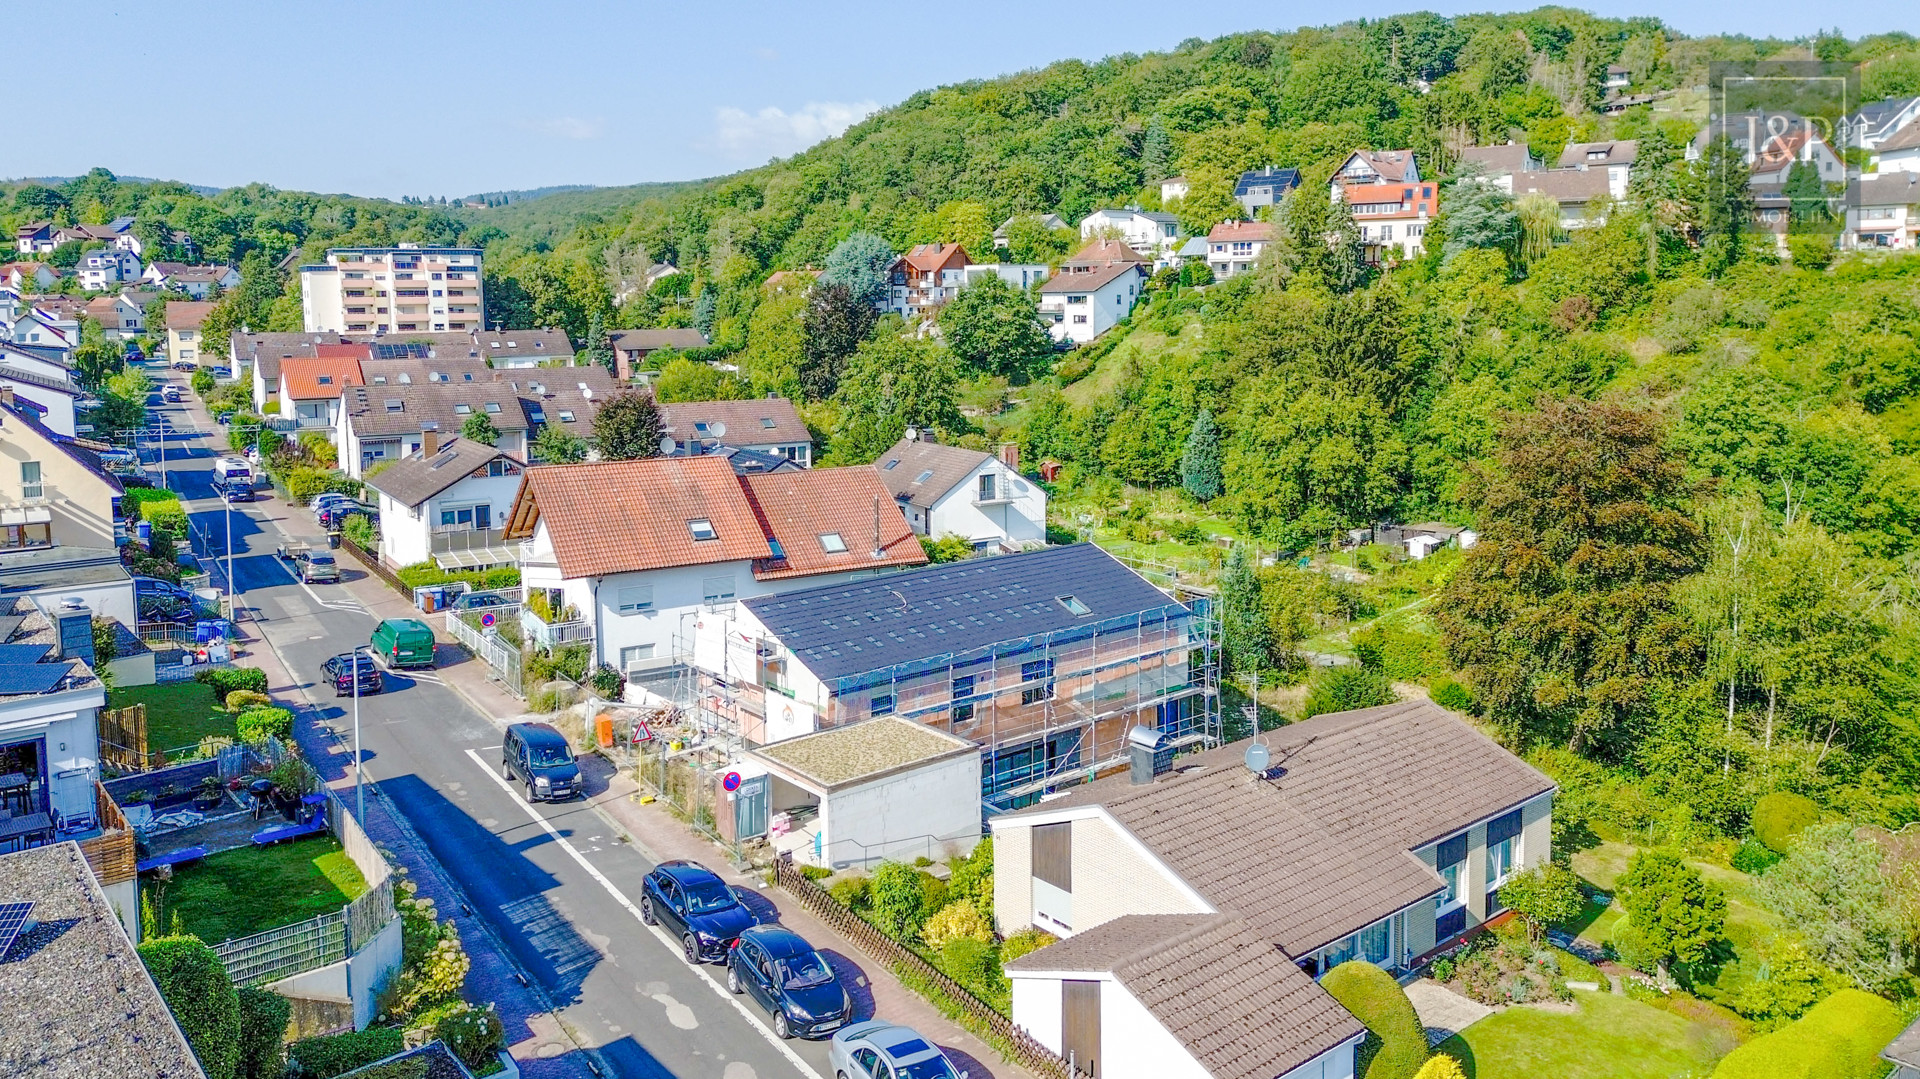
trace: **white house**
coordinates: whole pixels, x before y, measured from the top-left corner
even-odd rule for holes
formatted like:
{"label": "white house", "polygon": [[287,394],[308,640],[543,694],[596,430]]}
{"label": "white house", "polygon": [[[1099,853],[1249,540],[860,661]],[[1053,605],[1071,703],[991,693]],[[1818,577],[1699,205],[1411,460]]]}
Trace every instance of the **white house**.
{"label": "white house", "polygon": [[1051,322],[1050,331],[1055,340],[1086,344],[1128,316],[1147,277],[1146,265],[1138,261],[1114,261],[1096,264],[1064,264],[1061,273],[1041,285],[1038,309],[1043,321]]}
{"label": "white house", "polygon": [[512,564],[518,551],[502,539],[504,525],[525,471],[525,465],[495,447],[457,437],[440,442],[436,431],[428,431],[419,451],[391,463],[366,482],[377,493],[380,513],[380,557],[385,564],[398,567],[434,560],[448,568],[471,568]]}
{"label": "white house", "polygon": [[1227,221],[1214,226],[1206,238],[1205,260],[1216,278],[1227,278],[1253,270],[1265,246],[1272,241],[1272,224],[1259,221]]}
{"label": "white house", "polygon": [[1072,228],[1065,220],[1055,213],[1043,214],[1017,214],[1004,221],[992,234],[995,248],[1005,248],[1009,246],[1008,231],[1015,223],[1024,220],[1032,220],[1048,231],[1063,231]]}
{"label": "white house", "polygon": [[1163,203],[1185,198],[1190,190],[1190,182],[1183,176],[1176,176],[1163,179],[1159,183],[1160,194]]}
{"label": "white house", "polygon": [[66,349],[76,347],[79,342],[79,324],[77,319],[60,319],[36,308],[23,308],[10,322],[10,339],[17,344]]}
{"label": "white house", "polygon": [[0,341],[0,371],[23,374],[41,379],[76,384],[73,374],[66,363],[66,351],[56,346],[36,345],[11,345]]}
{"label": "white house", "polygon": [[558,622],[528,628],[537,639],[593,639],[595,663],[614,665],[632,679],[691,658],[695,622],[702,613],[728,609],[739,599],[921,564],[928,558],[877,476],[865,466],[741,475],[720,456],[696,456],[529,467],[514,500],[504,538],[522,543],[521,565],[525,593],[543,592]]}
{"label": "white house", "polygon": [[91,621],[95,611],[83,602],[47,603],[17,595],[0,595],[0,614],[5,614],[7,655],[0,657],[0,673],[8,689],[0,694],[0,765],[8,775],[27,778],[25,787],[12,795],[14,814],[46,813],[68,827],[95,820],[95,783],[99,774],[97,713],[106,704],[105,688],[95,673]]}
{"label": "white house", "polygon": [[1607,193],[1614,199],[1624,199],[1630,181],[1632,168],[1637,158],[1638,140],[1617,140],[1605,142],[1573,143],[1564,150],[1558,160],[1558,168],[1585,171],[1603,170],[1607,177]]}
{"label": "white house", "polygon": [[909,428],[907,435],[875,461],[873,467],[902,510],[915,533],[936,538],[955,534],[968,540],[976,550],[1017,550],[1024,546],[1046,542],[1047,493],[997,457],[978,451],[939,444],[918,429]]}
{"label": "white house", "polygon": [[697,456],[705,450],[724,445],[791,460],[803,467],[811,467],[812,433],[789,399],[770,396],[763,398],[733,401],[676,402],[659,406],[663,432],[675,440],[674,453]]}
{"label": "white house", "polygon": [[216,287],[224,291],[238,287],[242,279],[237,269],[227,265],[198,265],[170,262],[154,262],[146,268],[140,279],[159,289],[178,289],[187,293],[195,300],[205,300]]}
{"label": "white house", "polygon": [[44,262],[13,263],[4,269],[4,279],[8,286],[23,292],[35,292],[53,288],[63,276],[62,271]]}
{"label": "white house", "polygon": [[1883,150],[1886,142],[1908,125],[1920,119],[1920,95],[1882,100],[1865,105],[1842,122],[1835,141],[1844,146],[1864,148],[1870,151]]}
{"label": "white house", "polygon": [[1920,171],[1868,174],[1853,181],[1847,202],[1845,241],[1850,247],[1912,251],[1920,247]]}
{"label": "white house", "polygon": [[1079,223],[1079,232],[1083,241],[1106,236],[1119,238],[1136,252],[1150,259],[1158,259],[1169,255],[1177,246],[1181,235],[1177,217],[1170,213],[1145,211],[1137,207],[1096,210]]}
{"label": "white house", "polygon": [[986,276],[995,276],[1024,293],[1034,285],[1046,280],[1050,273],[1049,267],[1043,264],[1000,263],[973,263],[962,268],[962,288]]}
{"label": "white house", "polygon": [[278,397],[281,415],[295,421],[301,428],[323,429],[331,441],[341,410],[341,396],[348,387],[364,384],[359,359],[350,356],[285,359],[280,365]]}
{"label": "white house", "polygon": [[76,267],[82,286],[91,291],[104,291],[116,285],[140,280],[143,268],[138,256],[120,248],[108,247],[87,252],[81,257]]}
{"label": "white house", "polygon": [[1848,180],[1847,169],[1813,120],[1788,113],[1766,113],[1748,112],[1725,116],[1702,128],[1686,148],[1686,159],[1697,160],[1713,140],[1725,136],[1749,165],[1749,186],[1756,188],[1784,185],[1795,163],[1810,163],[1823,183],[1839,183]]}
{"label": "white house", "polygon": [[1910,173],[1920,172],[1920,119],[1914,119],[1878,144],[1873,157],[1873,171],[1879,173],[1905,172]]}
{"label": "white house", "polygon": [[0,387],[10,392],[16,404],[23,404],[35,410],[41,423],[52,432],[66,438],[76,438],[76,403],[83,395],[81,388],[67,379],[47,376],[16,368],[0,360]]}

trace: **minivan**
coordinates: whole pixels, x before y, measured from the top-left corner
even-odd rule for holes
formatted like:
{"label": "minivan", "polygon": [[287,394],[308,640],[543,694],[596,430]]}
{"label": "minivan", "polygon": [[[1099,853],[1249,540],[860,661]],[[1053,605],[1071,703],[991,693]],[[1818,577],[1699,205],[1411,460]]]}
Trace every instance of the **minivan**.
{"label": "minivan", "polygon": [[580,792],[580,772],[565,736],[552,726],[542,723],[516,723],[508,728],[502,748],[502,769],[508,779],[523,782],[528,802],[567,800]]}
{"label": "minivan", "polygon": [[434,664],[434,636],[431,628],[421,621],[413,619],[388,619],[381,622],[372,635],[370,643],[374,651],[390,668],[431,668]]}

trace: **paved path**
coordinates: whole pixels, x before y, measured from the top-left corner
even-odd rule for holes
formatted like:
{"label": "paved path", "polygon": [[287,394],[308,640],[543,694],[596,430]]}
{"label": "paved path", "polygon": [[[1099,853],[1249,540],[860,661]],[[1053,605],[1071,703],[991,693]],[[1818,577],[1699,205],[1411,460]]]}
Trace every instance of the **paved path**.
{"label": "paved path", "polygon": [[1406,986],[1406,992],[1425,1030],[1429,1047],[1435,1046],[1491,1014],[1495,1010],[1467,998],[1429,979],[1422,978]]}

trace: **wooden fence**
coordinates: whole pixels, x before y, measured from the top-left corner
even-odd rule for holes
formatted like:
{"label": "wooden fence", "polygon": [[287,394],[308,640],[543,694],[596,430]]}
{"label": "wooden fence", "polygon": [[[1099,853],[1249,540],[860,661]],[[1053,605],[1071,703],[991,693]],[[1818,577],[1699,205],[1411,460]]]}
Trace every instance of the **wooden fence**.
{"label": "wooden fence", "polygon": [[775,862],[776,883],[791,894],[808,910],[849,939],[871,958],[892,968],[904,967],[951,999],[965,1014],[964,1025],[989,1031],[997,1047],[1010,1061],[1045,1079],[1070,1079],[1068,1063],[1013,1023],[1010,1018],[980,999],[913,950],[888,936],[831,897],[824,889],[803,874],[790,859],[782,858]]}
{"label": "wooden fence", "polygon": [[361,547],[343,533],[340,537],[340,548],[355,558],[370,573],[410,601],[414,591],[402,582],[395,574],[382,563],[376,552],[370,552]]}
{"label": "wooden fence", "polygon": [[136,876],[137,857],[134,836],[121,810],[99,782],[94,783],[96,809],[96,822],[102,831],[102,835],[80,842],[81,850],[96,878],[103,887],[129,880]]}
{"label": "wooden fence", "polygon": [[165,753],[149,750],[146,706],[138,702],[128,707],[98,711],[98,736],[102,762],[120,773],[135,773],[155,770],[165,766]]}

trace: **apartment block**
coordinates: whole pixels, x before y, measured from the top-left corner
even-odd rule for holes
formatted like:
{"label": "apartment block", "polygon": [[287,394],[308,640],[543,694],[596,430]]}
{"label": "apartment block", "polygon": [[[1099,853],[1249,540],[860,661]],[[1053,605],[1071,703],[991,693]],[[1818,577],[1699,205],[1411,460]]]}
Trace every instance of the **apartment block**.
{"label": "apartment block", "polygon": [[468,331],[484,327],[482,252],[478,249],[452,248],[403,244],[398,247],[329,249],[325,263],[300,266],[304,327],[307,333],[392,333]]}

